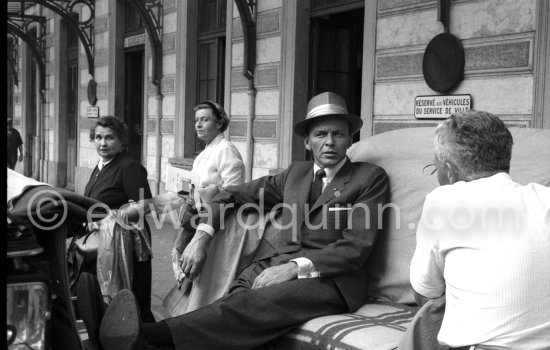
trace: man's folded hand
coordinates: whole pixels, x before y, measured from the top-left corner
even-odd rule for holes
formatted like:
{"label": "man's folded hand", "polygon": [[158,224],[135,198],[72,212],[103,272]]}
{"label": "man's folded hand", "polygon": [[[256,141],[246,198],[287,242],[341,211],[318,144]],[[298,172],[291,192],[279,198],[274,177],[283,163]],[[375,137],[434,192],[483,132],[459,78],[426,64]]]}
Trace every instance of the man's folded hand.
{"label": "man's folded hand", "polygon": [[271,267],[267,268],[258,275],[254,281],[251,289],[256,289],[265,287],[296,279],[298,274],[298,266],[295,262],[290,262],[285,264]]}

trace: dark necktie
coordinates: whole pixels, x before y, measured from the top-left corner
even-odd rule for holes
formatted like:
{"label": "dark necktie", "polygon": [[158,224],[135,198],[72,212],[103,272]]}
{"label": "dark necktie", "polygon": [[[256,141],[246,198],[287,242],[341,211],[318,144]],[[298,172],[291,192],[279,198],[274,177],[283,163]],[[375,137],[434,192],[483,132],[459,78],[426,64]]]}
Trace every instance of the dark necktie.
{"label": "dark necktie", "polygon": [[326,173],[323,169],[319,169],[315,174],[315,177],[313,182],[312,183],[311,187],[309,200],[310,208],[311,208],[320,196],[322,192],[323,188],[323,178],[326,177]]}

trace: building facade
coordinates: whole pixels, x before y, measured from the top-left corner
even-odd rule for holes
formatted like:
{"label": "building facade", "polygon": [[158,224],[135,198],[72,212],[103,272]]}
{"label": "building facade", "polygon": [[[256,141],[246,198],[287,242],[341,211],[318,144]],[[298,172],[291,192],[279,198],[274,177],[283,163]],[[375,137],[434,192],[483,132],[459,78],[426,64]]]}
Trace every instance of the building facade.
{"label": "building facade", "polygon": [[[88,131],[97,116],[114,115],[124,120],[130,128],[129,154],[147,168],[153,193],[177,189],[188,175],[194,158],[205,147],[195,138],[193,106],[207,98],[220,102],[231,117],[227,136],[237,145],[245,161],[248,180],[273,173],[307,156],[302,140],[292,134],[292,124],[305,118],[308,99],[322,91],[334,91],[344,95],[350,111],[361,116],[365,124],[355,140],[398,128],[437,125],[435,115],[420,118],[414,105],[419,97],[468,96],[471,108],[486,110],[499,115],[509,126],[550,128],[550,2],[543,0],[289,0],[122,0],[52,1],[8,1],[8,113],[21,133],[27,154],[17,170],[53,185],[82,192],[98,158]],[[457,37],[463,48],[464,66],[458,82],[445,92],[432,91],[424,76],[423,59],[428,45],[435,36],[447,31]]]}

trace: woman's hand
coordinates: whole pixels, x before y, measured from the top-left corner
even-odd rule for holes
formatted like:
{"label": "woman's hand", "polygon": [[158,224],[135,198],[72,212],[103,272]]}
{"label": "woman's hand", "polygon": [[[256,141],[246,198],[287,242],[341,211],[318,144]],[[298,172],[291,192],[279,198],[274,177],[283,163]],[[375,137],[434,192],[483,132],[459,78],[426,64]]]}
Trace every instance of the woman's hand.
{"label": "woman's hand", "polygon": [[180,261],[182,254],[175,248],[173,248],[171,253],[172,257],[172,267],[174,272],[174,276],[178,284],[180,284],[183,280],[185,276],[180,266]]}
{"label": "woman's hand", "polygon": [[181,258],[182,263],[181,268],[185,276],[192,281],[195,279],[200,272],[206,258],[207,249],[211,238],[209,234],[201,230],[197,230],[192,240],[187,246],[184,251]]}
{"label": "woman's hand", "polygon": [[198,193],[200,197],[202,205],[211,205],[213,198],[220,192],[220,188],[216,185],[211,184],[207,186],[202,188],[197,188],[195,189]]}

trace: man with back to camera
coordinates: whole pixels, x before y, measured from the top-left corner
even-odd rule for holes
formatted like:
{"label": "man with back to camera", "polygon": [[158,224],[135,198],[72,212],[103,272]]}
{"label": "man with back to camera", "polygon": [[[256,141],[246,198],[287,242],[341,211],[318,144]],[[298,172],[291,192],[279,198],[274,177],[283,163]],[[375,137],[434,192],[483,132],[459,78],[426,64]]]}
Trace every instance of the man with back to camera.
{"label": "man with back to camera", "polygon": [[[7,124],[7,159],[8,167],[13,170],[15,168],[17,161],[21,162],[23,159],[23,142],[20,134],[13,126],[13,119],[8,117]],[[19,151],[19,156],[17,155]]]}
{"label": "man with back to camera", "polygon": [[426,198],[417,232],[417,246],[410,266],[410,279],[419,305],[445,295],[446,301],[443,320],[437,339],[442,344],[457,349],[550,349],[550,343],[550,238],[550,188],[537,184],[521,185],[513,181],[509,175],[513,138],[503,122],[496,116],[486,112],[470,110],[452,115],[438,126],[435,133],[435,160],[440,187],[431,192]]}
{"label": "man with back to camera", "polygon": [[316,96],[309,102],[307,118],[294,126],[295,133],[305,138],[305,147],[312,153],[314,161],[292,163],[282,174],[263,177],[242,185],[229,187],[214,198],[209,218],[202,218],[195,235],[184,253],[182,269],[191,280],[199,273],[211,235],[219,229],[224,205],[263,204],[268,211],[284,204],[277,238],[268,242],[269,251],[242,271],[227,295],[212,304],[192,312],[155,323],[141,325],[132,292],[124,290],[111,302],[101,325],[101,340],[105,350],[144,349],[148,344],[173,347],[180,349],[251,349],[267,343],[306,321],[319,316],[355,311],[363,304],[366,293],[366,263],[379,232],[379,218],[389,193],[388,177],[383,169],[370,163],[351,163],[345,153],[352,143],[352,135],[362,127],[362,120],[357,116],[348,114],[344,99],[331,91]]}

